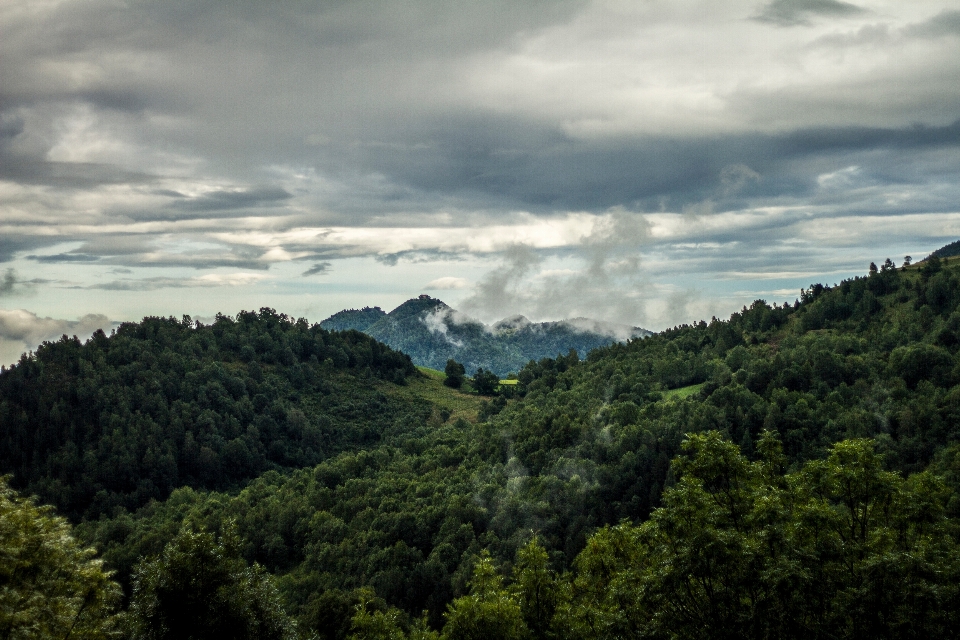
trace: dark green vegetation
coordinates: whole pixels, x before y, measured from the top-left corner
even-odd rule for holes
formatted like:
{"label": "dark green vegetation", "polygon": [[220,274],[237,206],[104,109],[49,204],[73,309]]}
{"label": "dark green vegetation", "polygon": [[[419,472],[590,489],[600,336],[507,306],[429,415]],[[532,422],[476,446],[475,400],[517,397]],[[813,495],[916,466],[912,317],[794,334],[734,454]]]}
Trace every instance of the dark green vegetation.
{"label": "dark green vegetation", "polygon": [[354,309],[344,310],[337,313],[322,321],[321,326],[330,331],[344,331],[352,329],[358,331],[364,332],[369,327],[385,317],[387,314],[378,307],[365,307],[358,310]]}
{"label": "dark green vegetation", "polygon": [[109,338],[100,330],[85,344],[65,336],[57,343],[46,343],[0,377],[0,469],[14,474],[15,485],[37,495],[71,517],[96,517],[120,507],[135,509],[154,499],[165,499],[174,488],[184,486],[213,489],[233,488],[263,472],[312,465],[342,450],[375,444],[386,434],[423,421],[430,407],[393,402],[378,389],[383,379],[401,383],[416,371],[408,358],[357,332],[332,333],[263,308],[259,313],[243,312],[235,320],[221,315],[211,326],[168,318],[146,318],[140,323],[124,323]]}
{"label": "dark green vegetation", "polygon": [[406,302],[387,314],[378,307],[341,311],[320,323],[321,327],[331,330],[354,329],[365,333],[397,350],[407,353],[417,365],[443,370],[448,358],[463,364],[469,373],[481,368],[501,376],[517,371],[530,361],[565,354],[572,348],[582,354],[615,341],[617,332],[624,337],[642,337],[650,334],[643,329],[622,327],[584,319],[558,322],[533,323],[521,316],[505,319],[489,327],[451,308],[441,301],[424,295]]}
{"label": "dark green vegetation", "polygon": [[465,368],[463,364],[459,363],[452,359],[448,359],[444,371],[445,375],[444,384],[449,387],[456,389],[462,388],[465,378]]}
{"label": "dark green vegetation", "polygon": [[139,640],[172,640],[218,638],[245,640],[292,640],[297,637],[294,623],[283,610],[277,593],[270,578],[258,564],[248,568],[240,553],[240,542],[229,525],[219,540],[207,532],[184,528],[165,547],[162,554],[140,565],[135,577],[131,607],[131,635]]}
{"label": "dark green vegetation", "polygon": [[[583,361],[575,353],[530,363],[519,372],[515,400],[490,402],[443,385],[444,373],[364,375],[387,416],[370,416],[372,436],[310,466],[278,465],[253,479],[215,492],[199,486],[175,489],[166,500],[90,515],[76,526],[75,535],[97,548],[128,594],[146,566],[165,571],[172,541],[209,531],[205,545],[229,546],[230,575],[257,575],[235,589],[276,589],[283,607],[302,634],[314,632],[321,638],[602,638],[613,637],[888,638],[955,637],[960,630],[960,266],[933,257],[903,270],[888,263],[832,288],[812,284],[795,306],[771,306],[759,301],[726,319],[681,326],[652,337],[593,350]],[[305,418],[314,419],[312,393],[307,386],[299,394]],[[288,367],[279,361],[263,368],[282,377]],[[0,390],[25,362],[0,376]],[[290,632],[289,621],[281,616],[277,626]]]}
{"label": "dark green vegetation", "polygon": [[942,247],[931,254],[931,257],[941,258],[940,259],[958,256],[960,256],[960,241],[956,241]]}

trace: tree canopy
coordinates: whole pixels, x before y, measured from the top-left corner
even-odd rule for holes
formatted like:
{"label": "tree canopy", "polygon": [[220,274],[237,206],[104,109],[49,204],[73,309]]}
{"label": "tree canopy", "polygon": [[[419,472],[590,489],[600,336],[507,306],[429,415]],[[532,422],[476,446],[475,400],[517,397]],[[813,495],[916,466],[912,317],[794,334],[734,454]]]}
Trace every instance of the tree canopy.
{"label": "tree canopy", "polygon": [[132,636],[137,640],[201,640],[214,637],[226,640],[294,640],[297,636],[294,623],[286,615],[270,576],[258,565],[248,566],[240,554],[240,541],[228,523],[219,540],[211,533],[186,526],[167,544],[160,556],[143,561],[136,570],[130,611]]}

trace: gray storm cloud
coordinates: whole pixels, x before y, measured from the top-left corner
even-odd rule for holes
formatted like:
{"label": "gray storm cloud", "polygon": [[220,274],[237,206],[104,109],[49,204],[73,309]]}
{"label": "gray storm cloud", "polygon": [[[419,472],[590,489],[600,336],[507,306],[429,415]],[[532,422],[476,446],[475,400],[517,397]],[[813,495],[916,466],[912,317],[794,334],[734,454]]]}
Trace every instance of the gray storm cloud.
{"label": "gray storm cloud", "polygon": [[[632,324],[684,318],[716,295],[700,281],[744,274],[807,273],[812,263],[849,273],[855,251],[912,251],[954,239],[960,198],[960,84],[944,80],[960,76],[960,16],[951,0],[919,0],[904,4],[831,0],[633,3],[604,0],[437,3],[376,0],[342,3],[109,2],[69,0],[52,4],[8,0],[0,18],[0,262],[82,288],[126,293],[234,285],[224,279],[177,287],[178,268],[196,269],[201,277],[244,268],[283,277],[289,290],[350,277],[337,261],[374,257],[383,269],[454,260],[495,265],[485,274],[446,271],[416,277],[438,288],[476,285],[464,308],[488,320],[520,312],[539,318],[597,316]],[[510,228],[524,226],[549,235],[551,222],[577,216],[592,217],[592,232],[562,232],[547,240]],[[129,277],[104,280],[104,267],[130,268]],[[476,230],[454,244],[443,235],[464,229]],[[692,292],[683,306],[668,302],[679,291]]]}
{"label": "gray storm cloud", "polygon": [[331,267],[331,263],[325,261],[316,263],[311,267],[302,273],[302,276],[322,275],[328,273]]}
{"label": "gray storm cloud", "polygon": [[17,280],[15,272],[11,267],[4,272],[2,279],[0,279],[0,296],[8,295],[13,293]]}
{"label": "gray storm cloud", "polygon": [[35,278],[28,280],[24,280],[16,270],[12,268],[7,268],[0,277],[0,297],[9,297],[20,296],[24,294],[32,294],[36,292],[38,286],[49,284],[49,281],[42,278]]}
{"label": "gray storm cloud", "polygon": [[810,21],[816,17],[822,17],[833,18],[856,15],[864,12],[864,9],[854,4],[832,0],[774,0],[763,7],[755,20],[772,23],[782,26],[792,26],[809,24]]}

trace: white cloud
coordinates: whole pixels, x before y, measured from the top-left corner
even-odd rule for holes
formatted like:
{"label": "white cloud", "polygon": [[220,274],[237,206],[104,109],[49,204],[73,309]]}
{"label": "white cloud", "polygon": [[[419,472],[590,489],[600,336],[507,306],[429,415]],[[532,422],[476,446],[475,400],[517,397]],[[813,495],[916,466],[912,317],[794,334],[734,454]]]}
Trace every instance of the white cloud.
{"label": "white cloud", "polygon": [[456,290],[469,288],[470,284],[468,280],[464,278],[452,276],[446,276],[432,280],[423,287],[429,290]]}
{"label": "white cloud", "polygon": [[227,287],[248,286],[269,279],[264,274],[238,272],[227,274],[214,273],[192,278],[157,277],[137,278],[125,278],[89,286],[85,288],[118,291],[150,291],[164,289],[171,289],[205,287]]}
{"label": "white cloud", "polygon": [[0,309],[0,363],[9,365],[15,363],[23,353],[34,349],[45,341],[55,341],[63,335],[76,336],[85,339],[98,329],[110,330],[116,323],[109,320],[106,316],[98,314],[90,314],[73,321],[39,316],[29,311],[21,309],[10,310]]}

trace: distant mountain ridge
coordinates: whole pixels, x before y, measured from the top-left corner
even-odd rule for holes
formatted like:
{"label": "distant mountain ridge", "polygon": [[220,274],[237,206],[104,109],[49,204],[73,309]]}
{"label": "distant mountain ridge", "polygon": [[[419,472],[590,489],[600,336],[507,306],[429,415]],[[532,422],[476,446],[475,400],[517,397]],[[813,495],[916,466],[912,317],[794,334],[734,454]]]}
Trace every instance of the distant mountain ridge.
{"label": "distant mountain ridge", "polygon": [[319,325],[324,329],[341,331],[352,329],[362,332],[396,349],[408,354],[416,364],[442,370],[450,357],[463,363],[470,374],[482,367],[502,376],[517,371],[530,361],[565,354],[574,348],[581,356],[593,349],[619,341],[653,335],[645,329],[582,318],[560,321],[535,323],[521,315],[509,317],[489,326],[426,294],[403,303],[388,313],[377,307],[343,310],[322,321]]}

